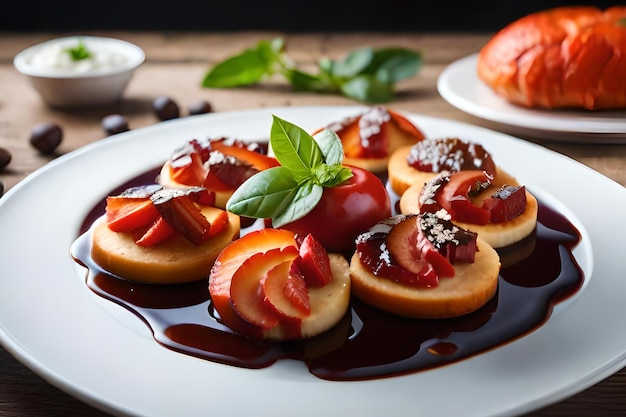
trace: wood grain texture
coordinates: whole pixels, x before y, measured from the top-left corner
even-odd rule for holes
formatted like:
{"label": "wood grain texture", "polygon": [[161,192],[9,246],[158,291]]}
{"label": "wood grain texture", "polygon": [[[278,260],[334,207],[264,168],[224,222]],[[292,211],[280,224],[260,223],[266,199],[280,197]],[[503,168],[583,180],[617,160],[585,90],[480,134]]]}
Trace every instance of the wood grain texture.
{"label": "wood grain texture", "polygon": [[[209,100],[217,112],[233,111],[273,106],[353,105],[358,104],[341,96],[295,93],[278,77],[256,87],[233,90],[209,90],[200,88],[201,79],[209,66],[261,40],[281,35],[287,39],[287,53],[303,69],[312,69],[319,57],[340,58],[351,49],[367,45],[376,47],[393,46],[420,49],[425,55],[425,66],[417,76],[400,84],[396,101],[390,104],[394,109],[462,121],[493,128],[487,123],[460,112],[442,99],[436,91],[436,78],[449,63],[479,50],[490,35],[454,33],[429,34],[409,33],[344,33],[286,34],[274,32],[196,33],[166,33],[112,32],[104,34],[122,38],[137,44],[146,51],[147,62],[136,71],[123,101],[109,108],[82,112],[65,112],[47,108],[12,64],[13,57],[23,48],[54,36],[48,34],[0,33],[0,146],[9,150],[13,156],[11,163],[0,174],[6,191],[55,157],[38,154],[28,143],[31,128],[39,122],[50,121],[58,123],[64,130],[64,139],[57,154],[69,152],[94,141],[106,140],[100,121],[106,114],[119,113],[127,117],[131,130],[158,123],[150,105],[157,96],[168,95],[178,102],[185,117],[188,104],[199,99]],[[7,351],[0,349],[0,416],[75,416],[92,417],[108,415],[55,388],[12,357]],[[541,417],[609,417],[626,415],[626,371],[622,371],[568,399],[530,414]],[[531,140],[572,158],[614,180],[621,185],[626,185],[626,145],[588,145],[553,142],[526,137]]]}

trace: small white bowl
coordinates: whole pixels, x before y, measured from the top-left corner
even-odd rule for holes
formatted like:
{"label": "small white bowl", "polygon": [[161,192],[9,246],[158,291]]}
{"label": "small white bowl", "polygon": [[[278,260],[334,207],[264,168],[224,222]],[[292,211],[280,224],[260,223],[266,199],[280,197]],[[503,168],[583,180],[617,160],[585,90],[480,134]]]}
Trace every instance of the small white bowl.
{"label": "small white bowl", "polygon": [[[93,36],[71,36],[51,40],[29,47],[15,56],[13,63],[17,70],[26,75],[45,103],[54,108],[71,109],[100,107],[108,105],[120,100],[136,68],[145,61],[145,53],[141,48],[131,43],[119,39]],[[89,59],[73,60],[67,49],[78,47],[81,43],[90,53]]]}

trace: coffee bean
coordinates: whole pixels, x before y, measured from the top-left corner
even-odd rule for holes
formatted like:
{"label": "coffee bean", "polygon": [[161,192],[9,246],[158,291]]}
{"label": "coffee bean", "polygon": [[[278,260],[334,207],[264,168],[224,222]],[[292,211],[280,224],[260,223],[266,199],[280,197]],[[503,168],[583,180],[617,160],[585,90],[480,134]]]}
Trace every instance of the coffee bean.
{"label": "coffee bean", "polygon": [[189,114],[192,115],[196,115],[210,113],[212,112],[212,106],[208,101],[204,100],[199,100],[189,105]]}
{"label": "coffee bean", "polygon": [[31,145],[42,153],[52,153],[60,144],[63,138],[63,131],[57,124],[50,122],[45,122],[36,125],[31,131],[30,140]]}
{"label": "coffee bean", "polygon": [[119,114],[112,114],[105,116],[102,120],[102,127],[104,131],[107,135],[112,135],[124,132],[129,131],[129,127],[128,122],[125,117]]}
{"label": "coffee bean", "polygon": [[10,152],[6,149],[0,147],[0,170],[4,169],[10,162],[12,158],[12,156]]}
{"label": "coffee bean", "polygon": [[178,104],[173,100],[166,96],[161,96],[154,100],[153,104],[153,108],[155,113],[159,120],[163,121],[177,118],[180,116],[180,112]]}

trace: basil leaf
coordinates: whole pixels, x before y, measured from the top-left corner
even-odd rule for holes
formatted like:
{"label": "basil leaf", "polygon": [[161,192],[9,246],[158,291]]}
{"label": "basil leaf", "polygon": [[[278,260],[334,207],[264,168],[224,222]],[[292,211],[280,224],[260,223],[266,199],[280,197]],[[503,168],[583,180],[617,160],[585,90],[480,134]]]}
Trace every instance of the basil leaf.
{"label": "basil leaf", "polygon": [[219,63],[206,73],[202,83],[202,87],[223,88],[230,88],[250,85],[260,82],[265,76],[274,74],[274,68],[282,62],[282,51],[284,47],[284,42],[280,37],[271,42],[265,41],[260,41],[255,48],[250,48]]}
{"label": "basil leaf", "polygon": [[352,79],[341,86],[341,91],[345,96],[361,102],[374,103],[383,103],[392,101],[394,97],[393,84],[382,82],[374,76],[368,75],[362,75]]}
{"label": "basil leaf", "polygon": [[329,165],[321,164],[313,169],[313,177],[316,184],[325,187],[333,187],[342,183],[353,176],[352,171],[347,167],[340,165]]}
{"label": "basil leaf", "polygon": [[274,115],[270,135],[270,144],[276,158],[282,166],[288,169],[298,182],[310,176],[311,169],[317,165],[323,162],[323,155],[319,147],[313,138],[303,129]]}
{"label": "basil leaf", "polygon": [[262,55],[257,50],[249,49],[238,55],[229,58],[213,67],[205,76],[202,82],[202,87],[219,88],[230,88],[251,85],[261,81],[263,77],[267,74],[268,63]]}
{"label": "basil leaf", "polygon": [[228,201],[226,207],[227,210],[233,213],[244,216],[258,218],[273,218],[286,209],[296,199],[301,185],[293,178],[285,167],[278,166],[261,171],[252,176],[239,187],[235,191]]}
{"label": "basil leaf", "polygon": [[331,91],[332,89],[328,82],[317,76],[300,71],[296,69],[287,69],[283,70],[283,74],[288,80],[295,91],[305,91],[318,92]]}
{"label": "basil leaf", "polygon": [[395,83],[413,76],[419,71],[422,65],[423,61],[421,53],[400,48],[386,48],[376,50],[369,66],[362,72],[365,74],[376,75],[379,80],[389,83]]}
{"label": "basil leaf", "polygon": [[323,191],[323,187],[314,183],[310,180],[301,184],[297,192],[295,197],[291,200],[291,204],[279,213],[272,217],[272,225],[275,227],[279,227],[303,217],[313,210],[322,198]]}
{"label": "basil leaf", "polygon": [[340,164],[342,163],[344,156],[343,146],[340,138],[336,133],[328,129],[324,129],[313,136],[323,155],[325,163],[329,165]]}
{"label": "basil leaf", "polygon": [[336,77],[349,79],[356,76],[366,69],[371,63],[374,56],[373,48],[367,47],[354,50],[348,53],[344,59],[340,61],[336,61],[332,69],[332,75]]}

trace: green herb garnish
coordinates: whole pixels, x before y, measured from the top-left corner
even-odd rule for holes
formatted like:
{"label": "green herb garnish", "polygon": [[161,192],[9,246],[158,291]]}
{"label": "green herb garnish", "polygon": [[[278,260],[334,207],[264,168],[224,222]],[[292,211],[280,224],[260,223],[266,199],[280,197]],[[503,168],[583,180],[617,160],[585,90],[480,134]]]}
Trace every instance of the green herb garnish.
{"label": "green herb garnish", "polygon": [[232,88],[252,85],[260,82],[265,78],[280,72],[290,84],[293,90],[335,94],[341,94],[357,101],[369,103],[384,103],[393,100],[395,83],[414,76],[422,67],[422,56],[420,52],[399,48],[384,48],[376,50],[370,47],[356,49],[347,54],[342,60],[320,59],[317,64],[318,74],[307,73],[296,68],[285,52],[285,44],[283,39],[277,38],[272,41],[260,41],[257,45],[227,59],[216,65],[207,72],[202,83],[202,87],[215,88]]}
{"label": "green herb garnish", "polygon": [[323,130],[313,137],[301,128],[274,115],[270,135],[270,145],[280,165],[259,172],[248,179],[235,191],[227,203],[226,210],[239,215],[256,218],[271,218],[274,227],[278,227],[296,220],[308,214],[320,201],[324,187],[333,187],[352,177],[352,170],[342,165],[343,151],[341,141],[337,134],[329,130]]}
{"label": "green herb garnish", "polygon": [[78,61],[90,58],[92,55],[90,51],[86,47],[82,39],[79,39],[77,47],[68,48],[63,51],[69,53],[72,60],[74,61]]}

